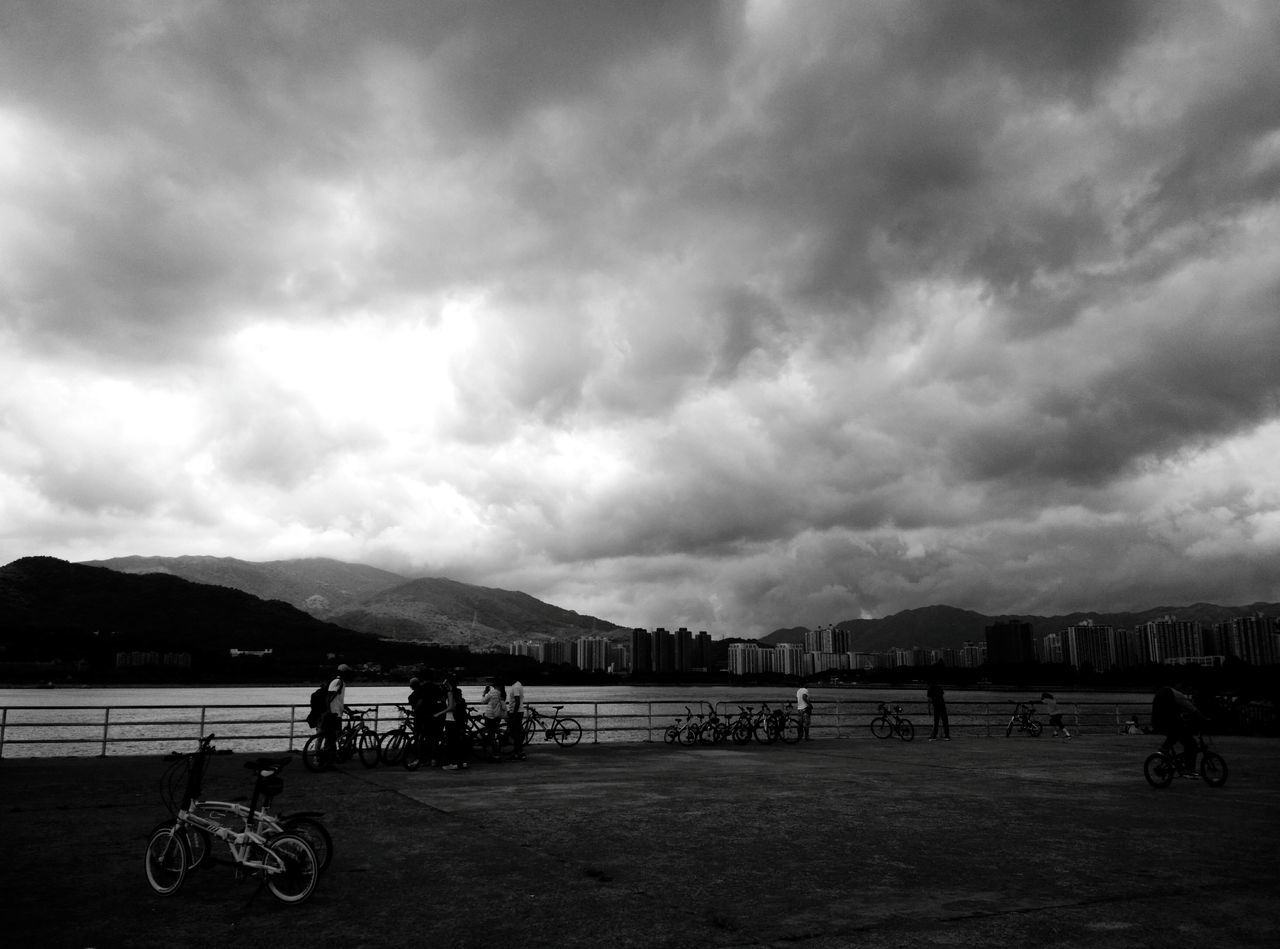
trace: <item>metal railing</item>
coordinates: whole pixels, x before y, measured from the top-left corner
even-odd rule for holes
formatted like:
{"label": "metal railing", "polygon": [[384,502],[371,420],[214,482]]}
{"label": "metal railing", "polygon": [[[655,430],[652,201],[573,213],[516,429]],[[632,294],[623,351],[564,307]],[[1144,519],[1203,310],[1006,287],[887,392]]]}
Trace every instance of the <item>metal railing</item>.
{"label": "metal railing", "polygon": [[[143,706],[0,706],[0,758],[65,755],[88,756],[126,755],[191,749],[200,736],[215,731],[223,745],[241,751],[299,750],[313,731],[306,723],[307,706],[294,704],[257,705]],[[555,704],[564,705],[559,714],[576,718],[582,727],[584,743],[661,742],[666,727],[689,714],[707,714],[713,704],[695,700],[659,700],[624,702],[556,702],[545,700],[534,703],[549,725]],[[849,738],[869,736],[869,723],[878,713],[879,699],[815,700],[810,732],[814,737]],[[1082,734],[1115,734],[1132,715],[1145,723],[1149,703],[1104,701],[1061,704],[1066,724]],[[1012,701],[947,701],[951,733],[957,736],[1004,736],[1013,708]],[[933,722],[926,701],[913,699],[894,702],[915,725],[917,737],[927,737]],[[716,703],[715,712],[723,718],[737,717],[739,707],[758,709],[767,702],[771,708],[785,708],[787,702],[746,696]],[[401,720],[396,702],[364,706],[374,711],[368,723],[378,732],[396,727]],[[1038,718],[1047,728],[1047,718],[1039,713]]]}

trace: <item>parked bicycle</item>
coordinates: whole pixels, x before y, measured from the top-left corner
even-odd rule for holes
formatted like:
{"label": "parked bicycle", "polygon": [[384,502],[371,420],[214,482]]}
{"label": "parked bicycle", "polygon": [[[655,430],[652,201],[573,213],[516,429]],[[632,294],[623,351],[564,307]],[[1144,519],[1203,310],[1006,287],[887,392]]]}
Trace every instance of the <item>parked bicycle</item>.
{"label": "parked bicycle", "polygon": [[1036,738],[1042,733],[1043,727],[1039,721],[1035,719],[1035,711],[1033,703],[1017,702],[1006,730],[1006,737],[1010,737],[1015,728]]}
{"label": "parked bicycle", "polygon": [[1174,749],[1172,741],[1166,740],[1157,751],[1148,756],[1144,764],[1144,774],[1147,781],[1153,788],[1167,788],[1175,777],[1188,778],[1200,777],[1210,786],[1219,787],[1226,783],[1228,772],[1227,764],[1221,755],[1212,750],[1205,736],[1199,734],[1196,738],[1196,749],[1199,765],[1198,769],[1186,767],[1182,754]]}
{"label": "parked bicycle", "polygon": [[335,762],[325,762],[322,732],[318,733],[307,740],[303,749],[303,764],[309,771],[316,772],[325,770],[333,764],[346,762],[357,756],[366,769],[377,765],[379,757],[378,733],[365,721],[373,710],[348,707],[344,711],[344,722],[337,736]]}
{"label": "parked bicycle", "polygon": [[677,716],[671,725],[667,726],[664,735],[665,743],[671,745],[677,744],[692,745],[698,742],[700,734],[700,722],[696,719],[689,706],[685,706],[687,715],[683,718]]}
{"label": "parked bicycle", "polygon": [[806,724],[804,713],[794,707],[793,703],[788,701],[784,709],[774,713],[778,735],[784,743],[791,744],[798,743],[805,736]]}
{"label": "parked bicycle", "polygon": [[[333,845],[331,835],[320,819],[324,812],[313,811],[273,814],[270,809],[274,797],[282,787],[282,782],[263,782],[261,807],[253,811],[243,803],[204,799],[202,787],[213,755],[230,755],[230,751],[213,748],[213,734],[201,738],[197,752],[187,754],[173,753],[161,781],[161,797],[171,819],[160,823],[156,829],[171,825],[181,809],[196,811],[224,824],[230,819],[251,820],[255,831],[268,837],[289,833],[299,834],[313,847],[323,871],[332,859]],[[212,855],[212,839],[208,833],[189,825],[185,830],[192,866],[198,868],[215,859]]]}
{"label": "parked bicycle", "polygon": [[284,785],[279,773],[292,758],[259,758],[244,764],[255,774],[251,801],[242,813],[222,810],[203,813],[198,801],[206,757],[212,753],[213,734],[201,739],[200,748],[189,770],[182,803],[173,821],[159,826],[150,834],[144,856],[144,870],[149,885],[158,895],[174,895],[183,884],[189,870],[195,865],[190,840],[198,840],[205,859],[214,839],[225,842],[238,879],[250,877],[260,879],[277,899],[290,904],[302,903],[312,895],[320,878],[320,863],[313,846],[299,834],[286,832],[270,836],[257,829],[261,824],[259,802],[280,792]]}
{"label": "parked bicycle", "polygon": [[900,705],[891,706],[882,702],[878,707],[880,714],[871,720],[870,727],[871,731],[874,736],[881,739],[887,739],[895,735],[903,741],[908,742],[913,740],[915,733],[913,723],[901,715],[904,708]]}
{"label": "parked bicycle", "polygon": [[401,717],[396,727],[379,735],[378,740],[379,761],[385,765],[393,767],[401,762],[406,746],[412,739],[415,727],[413,709],[407,705],[396,705]]}
{"label": "parked bicycle", "polygon": [[549,722],[537,709],[530,705],[526,705],[524,723],[524,743],[528,745],[540,731],[544,741],[553,741],[564,748],[578,744],[582,736],[582,728],[576,719],[559,714],[564,705],[555,705],[552,718]]}

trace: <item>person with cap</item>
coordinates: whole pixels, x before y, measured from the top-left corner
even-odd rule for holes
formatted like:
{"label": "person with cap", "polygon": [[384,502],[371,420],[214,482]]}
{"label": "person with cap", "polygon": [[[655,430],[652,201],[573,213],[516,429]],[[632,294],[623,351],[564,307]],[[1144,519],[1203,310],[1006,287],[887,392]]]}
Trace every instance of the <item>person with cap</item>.
{"label": "person with cap", "polygon": [[345,679],[352,671],[346,663],[338,664],[335,676],[328,685],[328,707],[321,724],[322,744],[321,760],[325,767],[332,767],[337,761],[337,739],[345,704]]}

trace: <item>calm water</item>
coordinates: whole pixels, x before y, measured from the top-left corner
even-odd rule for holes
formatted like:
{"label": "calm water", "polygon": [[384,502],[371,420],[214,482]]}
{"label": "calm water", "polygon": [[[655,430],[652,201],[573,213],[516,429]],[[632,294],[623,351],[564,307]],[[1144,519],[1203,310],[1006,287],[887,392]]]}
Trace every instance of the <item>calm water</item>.
{"label": "calm water", "polygon": [[[221,745],[239,751],[268,751],[300,747],[313,732],[304,724],[312,686],[274,687],[216,687],[0,689],[0,755],[7,757],[54,755],[143,754],[189,749],[200,734],[217,733]],[[563,712],[580,720],[586,742],[660,741],[664,728],[687,708],[696,715],[714,704],[721,715],[735,714],[739,705],[758,706],[765,701],[778,708],[795,699],[795,690],[781,687],[753,689],[697,686],[526,687],[526,702],[550,716],[553,705],[565,705]],[[815,734],[841,737],[863,732],[881,700],[901,705],[922,731],[928,722],[924,689],[810,689],[815,705]],[[952,729],[986,734],[1007,721],[1011,699],[1032,698],[1039,694],[960,690],[947,692]],[[1119,714],[1144,713],[1150,702],[1146,693],[1058,692],[1063,711],[1111,732]],[[407,686],[363,685],[358,680],[348,685],[348,705],[376,708],[378,730],[393,728],[398,718],[395,706],[407,699]],[[469,686],[462,689],[469,701],[478,703],[483,687]]]}

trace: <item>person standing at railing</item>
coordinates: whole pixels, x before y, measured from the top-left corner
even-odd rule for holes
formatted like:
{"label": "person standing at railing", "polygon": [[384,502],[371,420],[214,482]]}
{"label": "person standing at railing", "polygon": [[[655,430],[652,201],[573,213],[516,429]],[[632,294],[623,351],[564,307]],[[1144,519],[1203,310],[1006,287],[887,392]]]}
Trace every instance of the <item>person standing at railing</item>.
{"label": "person standing at railing", "polygon": [[524,700],[523,685],[515,675],[511,675],[506,691],[507,697],[507,726],[512,742],[514,758],[523,760],[526,756],[524,750],[524,731],[523,727],[524,715]]}
{"label": "person standing at railing", "polygon": [[337,738],[345,705],[345,679],[350,673],[350,667],[344,663],[338,665],[335,676],[330,682],[328,688],[328,709],[322,720],[321,726],[322,742],[322,763],[327,767],[332,766],[337,760]]}
{"label": "person standing at railing", "polygon": [[482,695],[482,700],[484,704],[483,714],[485,722],[485,741],[489,757],[494,759],[498,758],[499,746],[499,732],[505,709],[506,699],[505,690],[498,678],[494,677],[486,687]]}
{"label": "person standing at railing", "polygon": [[950,741],[948,712],[946,707],[944,690],[936,681],[928,686],[927,695],[932,714],[933,723],[930,741],[938,740],[939,726],[943,729],[944,740]]}
{"label": "person standing at railing", "polygon": [[802,739],[806,741],[810,740],[810,727],[813,708],[808,689],[802,684],[797,690],[796,697],[796,706],[799,717],[799,729]]}
{"label": "person standing at railing", "polygon": [[466,702],[455,680],[449,676],[441,683],[445,693],[445,707],[437,713],[445,721],[446,753],[446,763],[442,770],[454,771],[467,768],[463,748],[467,709]]}

